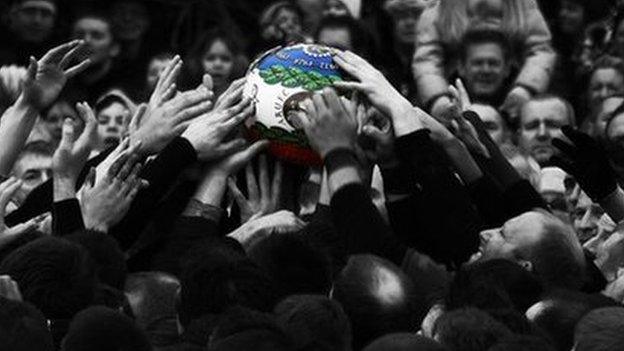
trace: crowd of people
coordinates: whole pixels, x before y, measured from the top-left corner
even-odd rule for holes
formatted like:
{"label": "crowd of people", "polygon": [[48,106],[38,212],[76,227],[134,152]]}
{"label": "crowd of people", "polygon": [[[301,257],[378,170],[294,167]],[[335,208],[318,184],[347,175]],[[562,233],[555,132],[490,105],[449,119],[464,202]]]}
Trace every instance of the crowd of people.
{"label": "crowd of people", "polygon": [[[0,5],[0,350],[128,350],[314,350],[585,351],[622,350],[624,339],[624,0],[123,0],[7,0]],[[322,167],[296,165],[281,161],[267,152],[268,140],[249,140],[244,123],[255,117],[255,102],[243,94],[248,63],[268,49],[295,43],[317,43],[333,47],[333,62],[346,78],[308,96],[288,115],[323,161]]]}

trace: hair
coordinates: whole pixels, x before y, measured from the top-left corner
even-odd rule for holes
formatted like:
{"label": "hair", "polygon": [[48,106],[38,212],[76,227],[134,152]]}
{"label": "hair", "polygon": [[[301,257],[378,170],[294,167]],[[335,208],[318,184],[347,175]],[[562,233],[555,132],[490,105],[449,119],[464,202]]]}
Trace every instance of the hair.
{"label": "hair", "polygon": [[596,309],[588,313],[580,320],[576,326],[574,337],[575,341],[575,351],[605,351],[619,349],[624,343],[624,334],[621,333],[624,329],[624,308],[619,307],[609,307]]}
{"label": "hair", "polygon": [[155,61],[160,61],[171,60],[173,59],[175,55],[173,53],[169,52],[161,52],[150,57],[150,62]]}
{"label": "hair", "polygon": [[180,287],[180,281],[174,276],[166,273],[156,272],[142,272],[128,275],[124,289],[129,298],[135,318],[136,324],[147,333],[149,339],[154,346],[163,346],[171,343],[177,339],[178,335],[176,321],[175,298]]}
{"label": "hair", "polygon": [[585,273],[585,260],[581,246],[574,232],[573,228],[565,224],[560,220],[551,214],[545,211],[540,211],[544,216],[544,233],[538,243],[527,248],[517,250],[514,253],[518,259],[528,260],[532,265],[532,272],[542,278],[547,286],[573,289],[579,289],[583,284]]}
{"label": "hair", "polygon": [[586,314],[593,309],[599,307],[616,305],[615,302],[605,297],[588,295],[583,293],[570,291],[557,291],[526,311],[530,320],[548,334],[558,350],[571,350],[573,343],[575,326],[581,319]]}
{"label": "hair", "polygon": [[482,351],[494,345],[502,339],[511,336],[512,332],[504,325],[485,312],[475,308],[462,308],[443,314],[436,322],[434,329],[434,334],[439,341],[444,345],[455,351]]}
{"label": "hair", "polygon": [[54,153],[54,147],[49,143],[45,141],[39,140],[38,141],[34,141],[26,144],[22,149],[20,155],[32,154],[36,155],[47,156],[51,157]]}
{"label": "hair", "polygon": [[112,350],[121,351],[151,351],[152,349],[147,338],[144,334],[133,322],[130,318],[116,311],[106,307],[98,306],[94,306],[78,313],[72,321],[67,334],[64,340],[62,350],[67,351],[108,351]]}
{"label": "hair", "polygon": [[448,348],[434,340],[418,335],[410,333],[396,333],[394,334],[388,334],[377,339],[362,350],[365,351],[439,351],[447,351]]}
{"label": "hair", "polygon": [[275,18],[280,11],[284,9],[293,12],[299,16],[303,21],[304,15],[301,9],[297,5],[290,1],[278,1],[268,6],[264,9],[260,15],[259,20],[259,24],[262,29],[272,24]]}
{"label": "hair", "polygon": [[511,308],[523,312],[539,300],[544,292],[544,288],[539,278],[516,263],[501,259],[493,259],[462,267],[455,276],[450,286],[446,305],[450,310],[458,308],[472,306],[486,310],[491,309]]}
{"label": "hair", "polygon": [[79,21],[86,18],[91,18],[100,20],[106,23],[108,27],[110,33],[114,41],[117,41],[114,34],[112,20],[110,16],[110,12],[105,5],[97,5],[93,3],[91,4],[80,7],[73,17],[72,25],[74,25]]}
{"label": "hair", "polygon": [[589,73],[589,77],[593,76],[596,71],[604,69],[612,69],[616,71],[624,79],[624,61],[620,58],[608,55],[603,55],[596,60],[593,64]]}
{"label": "hair", "polygon": [[207,349],[211,351],[248,350],[254,350],[263,351],[265,350],[278,351],[282,350],[287,351],[294,350],[293,344],[290,337],[275,320],[272,315],[239,307],[235,307],[225,312],[214,330],[210,338]]}
{"label": "hair", "polygon": [[408,332],[416,329],[422,318],[416,308],[422,298],[414,295],[414,283],[397,267],[393,263],[373,255],[354,255],[349,258],[347,264],[335,279],[332,298],[340,302],[351,321],[353,334],[353,345],[355,349],[361,348],[376,338],[385,334],[395,332]]}
{"label": "hair", "polygon": [[464,35],[461,42],[460,51],[460,60],[465,63],[470,47],[476,45],[493,43],[499,46],[503,52],[504,57],[506,61],[509,61],[512,50],[511,44],[509,38],[502,31],[494,29],[469,29]]}
{"label": "hair", "polygon": [[122,91],[117,89],[114,89],[107,92],[98,98],[94,107],[96,114],[101,112],[115,103],[119,103],[129,110],[132,115],[136,107],[131,99]]}
{"label": "hair", "polygon": [[91,303],[94,295],[95,277],[92,263],[86,250],[77,244],[55,237],[45,237],[29,243],[15,250],[0,265],[0,273],[9,275],[18,283],[24,300],[32,303],[40,309],[48,319],[68,319]]}
{"label": "hair", "polygon": [[177,311],[180,323],[184,326],[193,320],[207,314],[220,314],[229,307],[239,305],[262,311],[271,311],[278,300],[278,296],[270,279],[263,270],[239,252],[219,244],[214,247],[201,247],[189,254],[181,275],[181,286],[180,297]]}
{"label": "hair", "polygon": [[515,335],[504,338],[496,344],[488,349],[488,351],[556,351],[556,349],[550,344],[548,340],[539,337],[527,335]]}
{"label": "hair", "polygon": [[47,328],[46,321],[42,313],[29,303],[10,300],[0,296],[0,344],[3,350],[22,351],[52,351],[54,348],[51,335]]}
{"label": "hair", "polygon": [[82,230],[65,237],[69,240],[79,244],[87,250],[94,263],[96,275],[99,281],[112,287],[119,290],[123,289],[126,278],[127,271],[125,255],[119,246],[116,240],[104,233],[92,230]]}
{"label": "hair", "polygon": [[371,58],[372,56],[373,43],[368,32],[357,20],[350,16],[327,16],[322,19],[318,26],[314,37],[317,41],[322,30],[327,29],[344,29],[348,31],[353,47],[353,51],[364,58]]}
{"label": "hair", "polygon": [[275,307],[274,313],[278,322],[284,326],[295,342],[297,349],[314,350],[326,350],[347,351],[351,350],[351,328],[349,320],[342,307],[339,303],[325,296],[315,295],[294,295],[286,298]]}
{"label": "hair", "polygon": [[332,275],[330,258],[325,252],[314,246],[296,233],[273,233],[252,247],[248,252],[248,256],[271,277],[280,295],[285,296],[295,294],[314,294],[327,295],[331,289],[332,281]]}
{"label": "hair", "polygon": [[[540,94],[531,98],[522,105],[521,112],[526,106],[531,103],[538,102],[557,101],[563,104],[565,108],[566,112],[566,116],[571,127],[576,127],[577,123],[575,111],[572,105],[565,99],[559,96],[551,94]],[[522,112],[520,118],[522,120]]]}

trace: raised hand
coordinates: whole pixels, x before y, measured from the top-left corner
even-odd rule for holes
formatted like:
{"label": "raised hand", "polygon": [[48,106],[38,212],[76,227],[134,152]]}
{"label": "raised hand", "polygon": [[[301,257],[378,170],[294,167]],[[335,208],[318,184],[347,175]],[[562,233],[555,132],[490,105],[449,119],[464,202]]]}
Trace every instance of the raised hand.
{"label": "raised hand", "polygon": [[245,197],[232,178],[228,178],[228,187],[234,199],[238,205],[241,211],[241,222],[244,223],[252,219],[266,215],[274,212],[280,207],[281,191],[281,187],[283,172],[282,164],[279,161],[275,163],[275,168],[272,180],[269,180],[269,173],[266,156],[262,154],[259,159],[259,174],[257,179],[251,164],[247,164],[246,169],[246,178],[248,199]]}
{"label": "raised hand", "polygon": [[[364,119],[361,124],[362,124],[359,143],[367,159],[383,168],[390,168],[398,164],[398,160],[394,151],[394,142],[395,140],[394,131],[391,120],[374,108],[358,113],[358,115],[364,114]],[[360,110],[364,109],[362,106]]]}
{"label": "raised hand", "polygon": [[48,51],[38,62],[34,57],[30,57],[30,62],[28,67],[26,79],[23,86],[23,96],[25,101],[39,110],[46,108],[55,101],[69,79],[85,70],[91,64],[90,59],[86,59],[71,67],[70,66],[75,60],[84,46],[84,41],[80,40],[75,40],[56,47]]}
{"label": "raised hand", "polygon": [[243,98],[242,94],[246,80],[246,78],[244,77],[233,81],[223,94],[219,97],[215,103],[214,110],[222,110],[234,106],[237,102]]}
{"label": "raised hand", "polygon": [[569,126],[564,126],[561,131],[572,143],[572,145],[558,138],[553,139],[552,144],[561,151],[561,155],[556,155],[551,158],[552,163],[575,177],[581,187],[592,200],[599,202],[615,191],[617,188],[616,178],[608,159],[605,151],[599,143],[588,135],[575,130]]}
{"label": "raised hand", "polygon": [[249,98],[244,98],[229,108],[229,104],[223,104],[213,110],[207,114],[193,121],[182,135],[182,137],[187,139],[194,147],[200,160],[207,161],[219,159],[243,149],[246,144],[245,140],[238,138],[230,139],[236,128],[241,125],[243,121],[254,113],[255,107]]}
{"label": "raised hand", "polygon": [[35,231],[39,226],[45,217],[41,216],[32,219],[28,221],[9,228],[5,223],[5,213],[7,206],[15,194],[22,185],[22,181],[12,177],[0,184],[0,248],[8,244],[22,235]]}
{"label": "raised hand", "polygon": [[119,222],[128,211],[132,202],[140,190],[149,184],[138,176],[142,167],[139,154],[140,143],[128,148],[128,141],[124,140],[120,145],[121,152],[115,153],[112,163],[106,160],[102,163],[111,164],[104,172],[96,174],[95,169],[92,169],[81,191],[80,203],[86,228],[106,232],[113,226]]}
{"label": "raised hand", "polygon": [[133,143],[141,141],[142,145],[141,152],[144,156],[158,153],[172,140],[184,132],[194,119],[205,114],[212,109],[213,105],[211,99],[214,94],[206,89],[202,88],[185,92],[177,95],[172,99],[165,102],[160,106],[151,111],[147,110],[140,121],[134,121],[132,125],[138,125],[135,132],[129,136]]}
{"label": "raised hand", "polygon": [[77,135],[76,126],[71,119],[65,119],[62,132],[62,138],[58,147],[54,154],[52,166],[55,178],[63,178],[75,182],[79,174],[87,160],[92,150],[97,138],[97,121],[93,111],[87,103],[78,103],[76,106],[80,116],[84,122],[84,128],[81,134]]}
{"label": "raised hand", "polygon": [[470,150],[475,153],[477,153],[489,158],[490,156],[489,152],[485,146],[480,140],[477,132],[474,126],[464,117],[464,113],[476,113],[470,110],[471,106],[471,102],[468,94],[461,80],[462,79],[456,79],[456,86],[449,86],[449,92],[453,98],[451,100],[454,106],[452,116],[452,126],[455,134],[466,146]]}
{"label": "raised hand", "polygon": [[165,69],[161,73],[155,88],[150,98],[148,105],[150,110],[156,109],[156,108],[161,106],[175,96],[177,87],[175,83],[181,71],[183,62],[177,54],[169,63]]}
{"label": "raised hand", "polygon": [[325,88],[323,92],[314,94],[312,98],[304,101],[303,106],[305,113],[299,113],[295,117],[303,128],[313,149],[323,158],[330,152],[337,149],[344,148],[354,150],[357,139],[358,125],[357,117],[354,112],[344,105],[334,90],[330,88]]}
{"label": "raised hand", "polygon": [[510,119],[511,124],[512,124],[519,120],[520,112],[521,108],[523,104],[530,100],[531,94],[525,87],[515,86],[508,94],[504,102],[499,108],[500,111],[506,112]]}

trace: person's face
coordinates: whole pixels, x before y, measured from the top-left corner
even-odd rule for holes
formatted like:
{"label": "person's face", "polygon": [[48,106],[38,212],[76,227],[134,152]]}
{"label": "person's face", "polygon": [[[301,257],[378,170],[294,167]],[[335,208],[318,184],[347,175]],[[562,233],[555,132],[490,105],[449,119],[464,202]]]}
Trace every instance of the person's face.
{"label": "person's face", "polygon": [[128,109],[122,104],[118,102],[113,102],[112,104],[98,112],[97,116],[98,124],[98,137],[105,147],[118,144],[122,139],[126,124],[130,117]]}
{"label": "person's face", "polygon": [[575,34],[581,31],[583,28],[585,14],[584,9],[581,5],[572,1],[563,0],[561,3],[561,6],[558,13],[559,29],[566,34]]}
{"label": "person's face", "polygon": [[13,170],[14,176],[22,180],[23,184],[16,194],[16,199],[19,203],[23,202],[31,191],[51,178],[52,174],[52,156],[42,155],[31,153],[22,156],[16,163]]}
{"label": "person's face", "polygon": [[165,60],[158,59],[154,59],[149,62],[148,69],[146,79],[147,87],[150,92],[154,90],[161,74],[164,71],[171,61],[170,59],[163,59]]}
{"label": "person's face", "polygon": [[611,68],[597,69],[591,77],[588,90],[589,96],[589,104],[591,111],[596,111],[602,101],[608,97],[616,94],[620,94],[624,93],[624,77],[614,69]]}
{"label": "person's face", "polygon": [[615,110],[624,102],[624,98],[620,97],[612,97],[604,99],[601,105],[600,112],[596,118],[594,125],[593,132],[593,136],[599,138],[604,138],[605,134],[605,130],[608,119]]}
{"label": "person's face", "polygon": [[494,95],[502,89],[505,81],[509,74],[509,70],[502,48],[498,45],[494,43],[483,43],[469,46],[466,54],[466,58],[465,62],[460,69],[460,72],[469,92],[476,97],[486,97]]}
{"label": "person's face", "polygon": [[505,141],[506,137],[503,119],[496,109],[491,106],[487,105],[474,104],[470,108],[476,113],[477,113],[483,122],[488,133],[494,142],[498,145],[502,145]]}
{"label": "person's face", "polygon": [[552,99],[543,101],[532,101],[528,103],[522,108],[520,121],[519,140],[519,145],[522,150],[530,155],[541,165],[546,164],[557,151],[551,143],[552,139],[556,137],[561,138],[563,135],[560,128],[569,124],[567,108],[561,101]]}
{"label": "person's face", "polygon": [[273,24],[278,28],[285,34],[287,38],[296,37],[302,33],[302,26],[301,19],[298,14],[286,8],[280,9],[275,17]]}
{"label": "person's face", "polygon": [[321,44],[337,48],[341,50],[348,50],[353,51],[353,46],[350,33],[347,29],[343,28],[328,28],[330,27],[322,29],[319,33],[317,41]]}
{"label": "person's face", "polygon": [[11,30],[22,40],[33,43],[40,43],[47,39],[51,34],[54,27],[56,17],[57,9],[55,5],[49,1],[37,0],[28,0],[16,5],[12,10],[10,14]]}
{"label": "person's face", "polygon": [[119,1],[114,4],[112,10],[112,23],[115,35],[122,41],[131,41],[141,39],[148,29],[150,24],[150,20],[144,4],[138,1]]}
{"label": "person's face", "polygon": [[598,232],[598,224],[600,219],[604,213],[604,211],[599,204],[593,203],[591,199],[583,192],[581,192],[572,215],[573,223],[575,229],[580,241],[583,243],[595,236]]}
{"label": "person's face", "polygon": [[392,14],[393,19],[394,21],[395,37],[400,44],[405,45],[414,45],[416,37],[416,29],[417,21],[422,11],[415,9],[409,9],[404,11]]}
{"label": "person's face", "polygon": [[337,17],[342,16],[351,16],[349,11],[342,1],[338,0],[327,0],[323,13],[323,16],[327,17],[329,16],[333,16]]}
{"label": "person's face", "polygon": [[214,82],[215,86],[224,86],[228,84],[232,76],[234,62],[234,58],[232,53],[222,40],[217,40],[211,45],[209,49],[204,55],[202,62],[204,72],[210,74]]}
{"label": "person's face", "polygon": [[76,39],[81,39],[85,41],[87,49],[84,51],[84,55],[91,59],[92,63],[96,65],[109,61],[117,55],[119,49],[114,40],[109,24],[102,19],[86,17],[78,20],[73,27],[73,37]]}
{"label": "person's face", "polygon": [[59,142],[62,136],[62,129],[63,123],[66,118],[70,118],[75,122],[83,123],[82,122],[74,108],[66,102],[62,101],[56,103],[51,107],[43,120],[44,125],[49,134],[55,142]]}
{"label": "person's face", "polygon": [[480,260],[501,259],[508,259],[513,261],[517,261],[517,252],[525,250],[536,244],[544,234],[545,215],[538,212],[527,212],[504,223],[503,227],[482,231],[480,234],[480,242],[479,251],[481,255]]}

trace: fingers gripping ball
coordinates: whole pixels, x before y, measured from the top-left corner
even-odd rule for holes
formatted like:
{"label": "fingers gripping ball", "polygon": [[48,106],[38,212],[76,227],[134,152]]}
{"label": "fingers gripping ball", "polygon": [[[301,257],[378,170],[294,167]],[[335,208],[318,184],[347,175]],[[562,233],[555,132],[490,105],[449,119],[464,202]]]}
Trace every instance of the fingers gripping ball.
{"label": "fingers gripping ball", "polygon": [[266,139],[270,141],[269,149],[272,154],[285,161],[307,166],[320,165],[322,160],[310,147],[303,131],[291,117],[296,113],[302,110],[300,103],[314,93],[319,91],[337,81],[342,81],[345,77],[333,60],[334,48],[311,44],[299,44],[297,45],[274,49],[264,54],[251,65],[248,72],[244,95],[253,99],[256,107],[255,117],[247,121],[248,132],[251,139]]}

